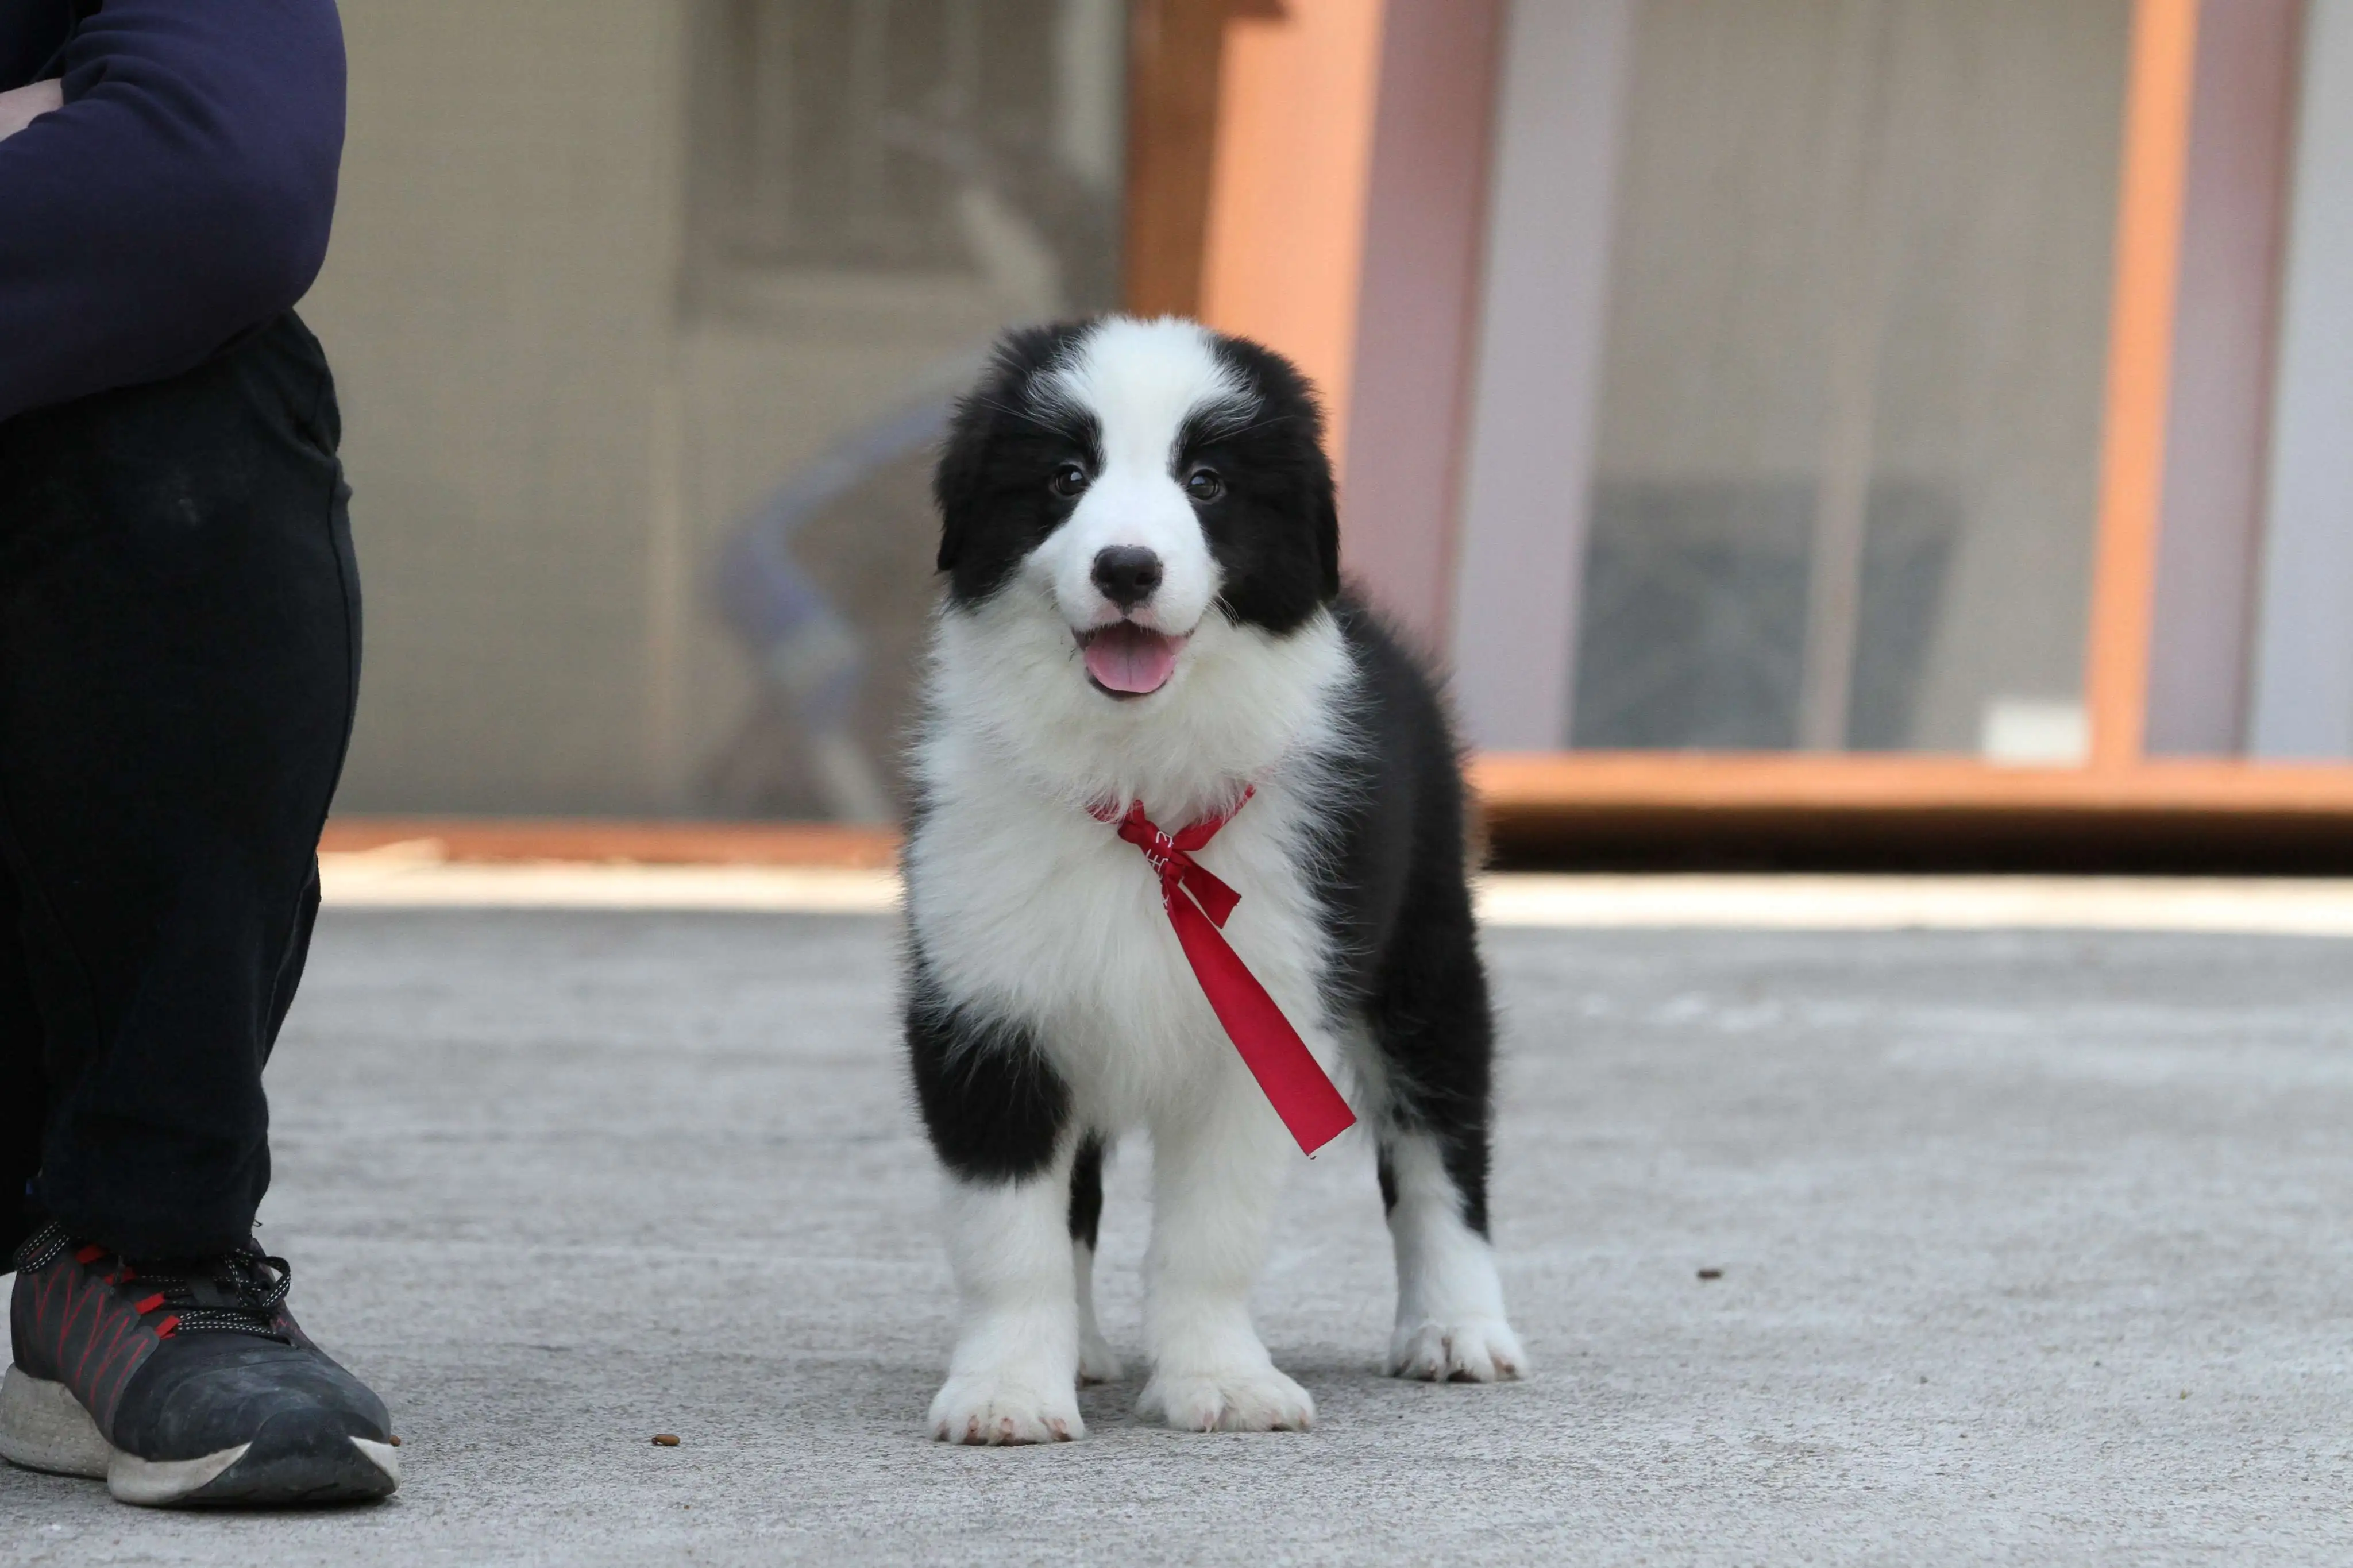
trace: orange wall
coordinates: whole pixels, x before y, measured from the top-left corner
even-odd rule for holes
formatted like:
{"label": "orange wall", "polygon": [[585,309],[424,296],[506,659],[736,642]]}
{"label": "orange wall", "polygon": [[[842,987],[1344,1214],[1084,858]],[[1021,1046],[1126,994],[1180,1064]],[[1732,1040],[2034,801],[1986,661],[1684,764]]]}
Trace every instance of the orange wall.
{"label": "orange wall", "polygon": [[1345,467],[1348,390],[1354,367],[1360,267],[1383,20],[1383,0],[1262,0],[1238,7],[1228,24],[1207,230],[1201,316],[1219,329],[1261,341],[1295,361],[1322,391],[1332,419],[1331,447],[1335,467]]}
{"label": "orange wall", "polygon": [[2086,663],[2086,698],[2092,723],[2092,763],[2105,769],[2129,766],[2143,755],[2165,455],[2166,425],[2200,0],[2136,0],[2117,236],[2096,554]]}

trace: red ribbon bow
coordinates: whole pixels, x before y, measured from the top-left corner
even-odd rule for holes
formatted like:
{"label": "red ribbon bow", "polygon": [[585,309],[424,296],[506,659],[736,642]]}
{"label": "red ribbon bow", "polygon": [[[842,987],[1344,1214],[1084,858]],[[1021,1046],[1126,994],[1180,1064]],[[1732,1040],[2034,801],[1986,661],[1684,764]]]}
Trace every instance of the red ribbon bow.
{"label": "red ribbon bow", "polygon": [[1281,1009],[1225,940],[1220,930],[1240,900],[1235,890],[1192,859],[1255,793],[1247,789],[1240,802],[1223,815],[1194,822],[1171,837],[1148,819],[1140,800],[1123,817],[1111,806],[1092,808],[1097,819],[1115,826],[1118,837],[1139,848],[1160,878],[1165,910],[1188,963],[1219,1020],[1274,1109],[1304,1152],[1311,1156],[1356,1121],[1352,1110]]}

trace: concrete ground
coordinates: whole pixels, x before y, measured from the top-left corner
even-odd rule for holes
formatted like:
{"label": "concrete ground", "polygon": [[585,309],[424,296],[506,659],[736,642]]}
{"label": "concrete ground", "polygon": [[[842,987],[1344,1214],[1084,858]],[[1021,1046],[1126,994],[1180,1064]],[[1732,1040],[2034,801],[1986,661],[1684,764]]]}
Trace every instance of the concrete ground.
{"label": "concrete ground", "polygon": [[[1388,1252],[1366,1151],[1344,1145],[1301,1172],[1259,1300],[1265,1337],[1321,1409],[1309,1435],[1184,1436],[1134,1420],[1135,1378],[1082,1397],[1092,1437],[1051,1449],[976,1452],[931,1444],[920,1422],[950,1344],[948,1283],[930,1217],[932,1181],[894,1061],[890,923],[870,916],[329,911],[272,1079],[279,1171],[263,1239],[295,1259],[297,1309],[395,1408],[408,1481],[385,1506],[286,1518],[163,1516],[118,1507],[96,1485],[0,1470],[0,1561],[15,1563],[2348,1563],[2353,1551],[2353,945],[2251,936],[1498,931],[1489,940],[1509,1037],[1495,1206],[1508,1287],[1538,1375],[1502,1388],[1403,1385],[1377,1375],[1389,1302]],[[1136,1348],[1144,1151],[1117,1163],[1107,1220],[1106,1324],[1124,1352]]]}

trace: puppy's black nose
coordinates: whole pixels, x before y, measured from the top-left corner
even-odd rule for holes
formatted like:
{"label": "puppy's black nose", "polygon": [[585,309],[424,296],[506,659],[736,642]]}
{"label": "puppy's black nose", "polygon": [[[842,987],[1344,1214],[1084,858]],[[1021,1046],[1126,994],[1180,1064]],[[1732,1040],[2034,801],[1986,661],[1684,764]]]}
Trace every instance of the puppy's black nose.
{"label": "puppy's black nose", "polygon": [[1092,574],[1093,583],[1108,600],[1124,610],[1130,610],[1150,598],[1162,582],[1163,572],[1160,558],[1150,549],[1134,546],[1114,546],[1103,549],[1094,559]]}

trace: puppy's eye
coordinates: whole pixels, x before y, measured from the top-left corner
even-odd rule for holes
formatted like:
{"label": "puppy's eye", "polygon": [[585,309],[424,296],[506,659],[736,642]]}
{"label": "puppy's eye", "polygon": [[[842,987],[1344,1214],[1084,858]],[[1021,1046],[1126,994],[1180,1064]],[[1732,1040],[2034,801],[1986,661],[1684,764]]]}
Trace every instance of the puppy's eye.
{"label": "puppy's eye", "polygon": [[1065,463],[1056,469],[1050,482],[1050,487],[1055,495],[1066,498],[1077,497],[1087,488],[1088,477],[1084,468],[1075,463]]}
{"label": "puppy's eye", "polygon": [[1219,499],[1225,491],[1226,487],[1222,479],[1215,470],[1204,468],[1197,469],[1186,479],[1185,489],[1189,498],[1198,502],[1208,502]]}

